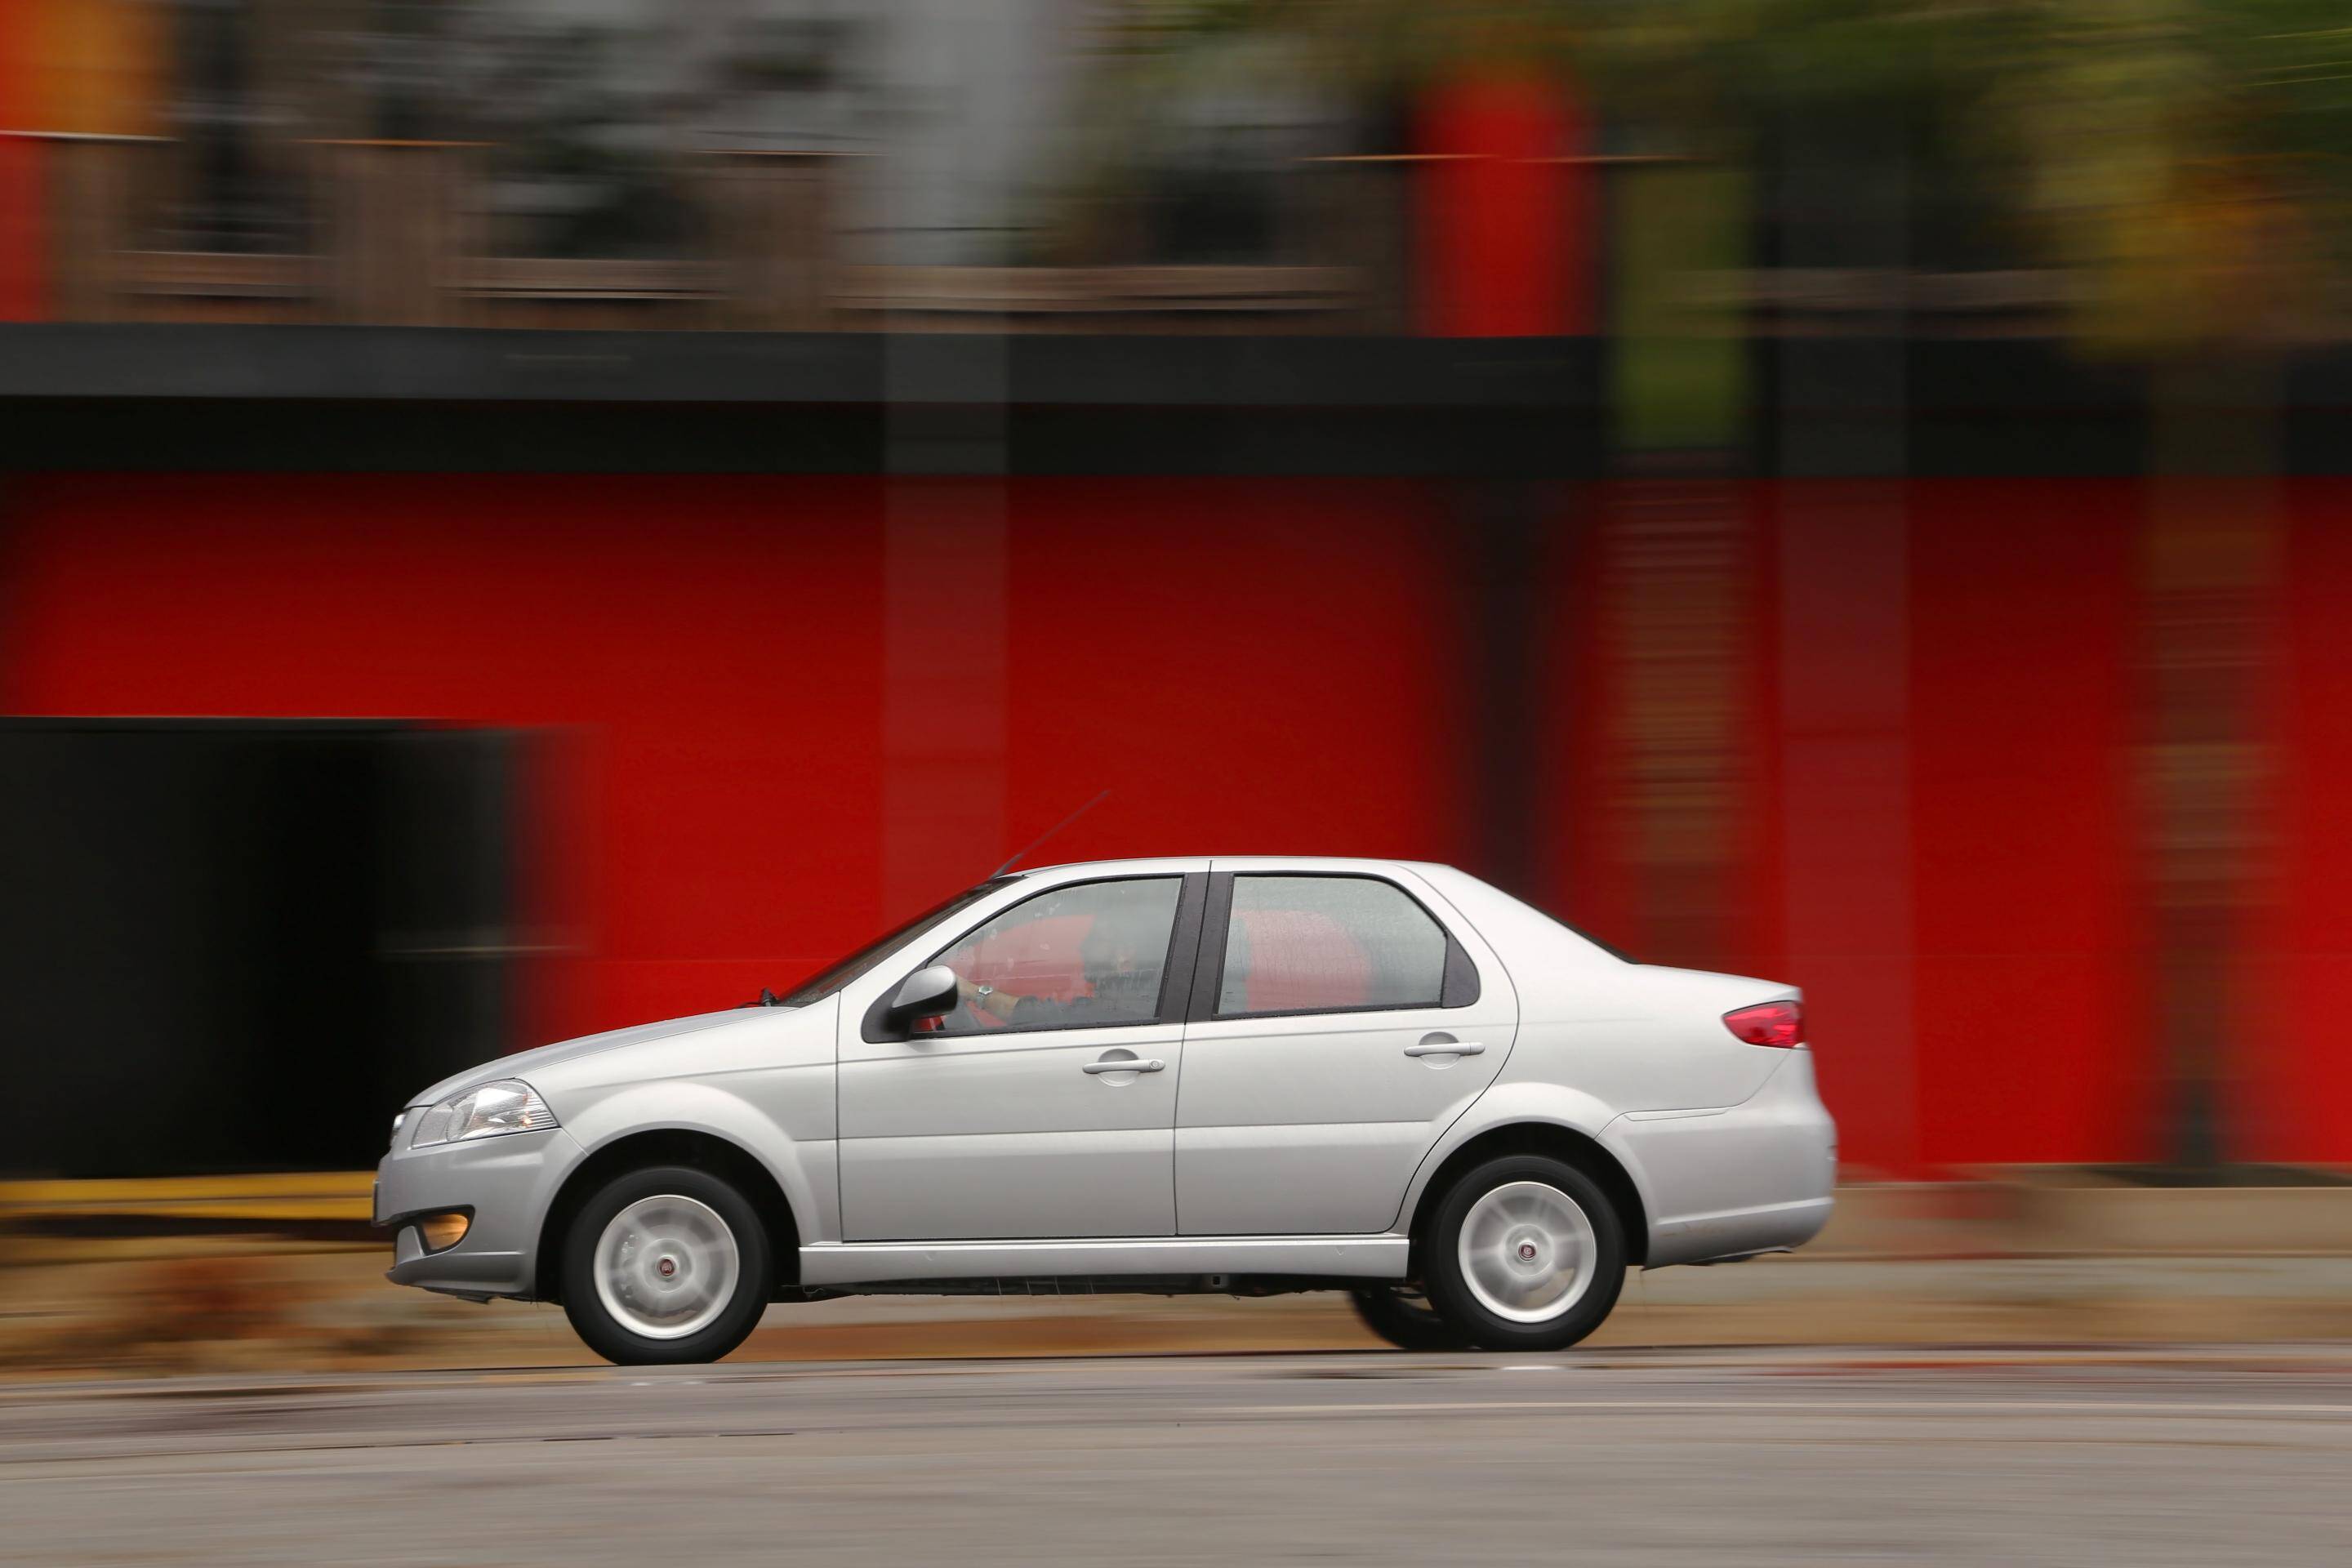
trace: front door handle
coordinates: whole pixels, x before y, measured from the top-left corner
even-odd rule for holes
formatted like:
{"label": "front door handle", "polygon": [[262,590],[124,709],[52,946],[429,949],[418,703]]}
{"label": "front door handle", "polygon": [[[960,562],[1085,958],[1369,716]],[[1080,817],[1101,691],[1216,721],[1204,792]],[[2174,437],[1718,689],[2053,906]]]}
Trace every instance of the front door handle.
{"label": "front door handle", "polygon": [[1405,1047],[1403,1053],[1406,1057],[1416,1058],[1441,1055],[1472,1056],[1482,1054],[1485,1048],[1483,1043],[1468,1042],[1444,1042],[1437,1043],[1425,1042]]}
{"label": "front door handle", "polygon": [[1147,1059],[1129,1058],[1126,1059],[1106,1059],[1082,1064],[1081,1070],[1089,1075],[1122,1072],[1158,1072],[1165,1069],[1165,1061],[1158,1058]]}

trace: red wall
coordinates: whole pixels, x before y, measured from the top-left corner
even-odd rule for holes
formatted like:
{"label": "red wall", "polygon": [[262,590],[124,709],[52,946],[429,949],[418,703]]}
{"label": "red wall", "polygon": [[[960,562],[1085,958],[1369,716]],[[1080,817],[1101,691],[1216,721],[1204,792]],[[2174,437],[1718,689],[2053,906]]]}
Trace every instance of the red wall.
{"label": "red wall", "polygon": [[1114,795],[1047,847],[1052,860],[1160,853],[1333,853],[1460,858],[1470,839],[1461,820],[1464,728],[1462,642],[1443,516],[1429,493],[1400,482],[1024,479],[1010,489],[1010,841],[1023,844],[1106,786]]}
{"label": "red wall", "polygon": [[[1700,962],[1804,984],[1820,1071],[1849,1163],[1911,1176],[1980,1163],[2151,1159],[2157,1052],[2144,1009],[2133,752],[2142,495],[2132,482],[1943,480],[1756,482],[1724,491],[1742,550],[1740,714],[1722,769],[1735,819],[1719,889],[1724,951]],[[1549,745],[1562,829],[1548,873],[1550,900],[1582,923],[1639,949],[1645,942],[1634,805],[1640,788],[1605,600],[1617,489],[1603,485],[1586,495],[1584,543],[1556,561],[1551,579],[1561,633],[1551,652]]]}
{"label": "red wall", "polygon": [[2347,1019],[2352,1017],[2352,811],[2345,781],[2352,778],[2352,479],[2309,478],[2284,486],[2288,520],[2277,721],[2284,741],[2275,788],[2275,900],[2270,920],[2256,926],[2257,956],[2250,984],[2254,1068],[2242,1111],[2269,1159],[2352,1163],[2352,1050],[2347,1047]]}
{"label": "red wall", "polygon": [[[542,977],[544,1036],[725,1005],[797,977],[924,899],[969,882],[1102,788],[1113,793],[1040,858],[1286,850],[1465,859],[1478,841],[1460,572],[1440,493],[1410,484],[1339,481],[1020,479],[964,493],[971,526],[948,559],[905,529],[913,490],[870,479],[350,477],[57,477],[12,486],[0,574],[0,710],[57,715],[385,716],[558,730],[571,770],[541,808],[569,879],[552,893],[577,942]],[[1912,1174],[1978,1163],[2158,1158],[2139,794],[2146,496],[2130,481],[1752,484],[1736,490],[1747,587],[1720,964],[1807,985],[1822,1076],[1852,1163]],[[2352,756],[2352,480],[2291,485],[2275,701],[2261,721],[2278,742],[2267,911],[2247,926],[2239,1077],[2244,1158],[2352,1160],[2352,1069],[2339,1023],[2352,1003],[2352,817],[2336,785]],[[1604,636],[1609,573],[1586,528],[1612,504],[1606,488],[1567,498],[1548,573],[1546,696],[1512,764],[1540,770],[1557,806],[1545,865],[1552,903],[1602,934],[1637,942],[1643,908],[1618,676]],[[970,788],[964,816],[919,816]],[[951,744],[908,747],[935,722]]]}
{"label": "red wall", "polygon": [[2159,1153],[2150,1136],[2158,1058],[2144,1007],[2137,954],[2137,793],[2130,769],[2140,494],[2123,481],[1947,480],[1909,486],[1911,723],[1909,776],[1917,959],[1915,985],[1918,1150],[1924,1164],[2150,1159]]}
{"label": "red wall", "polygon": [[[11,490],[0,708],[18,714],[396,717],[566,730],[583,776],[544,808],[584,818],[564,913],[585,931],[583,951],[550,975],[546,1033],[572,1032],[730,1004],[812,970],[913,909],[883,907],[885,485],[868,479],[307,477],[55,478]],[[1429,588],[1443,564],[1435,517],[1413,486],[1283,482],[1026,480],[1005,496],[1006,679],[992,693],[933,675],[900,699],[925,712],[971,707],[1005,734],[1003,822],[968,841],[940,843],[925,902],[970,883],[1103,787],[1113,795],[1048,847],[1044,858],[1268,849],[1459,857],[1451,600]],[[976,613],[950,591],[932,613],[950,618]]]}

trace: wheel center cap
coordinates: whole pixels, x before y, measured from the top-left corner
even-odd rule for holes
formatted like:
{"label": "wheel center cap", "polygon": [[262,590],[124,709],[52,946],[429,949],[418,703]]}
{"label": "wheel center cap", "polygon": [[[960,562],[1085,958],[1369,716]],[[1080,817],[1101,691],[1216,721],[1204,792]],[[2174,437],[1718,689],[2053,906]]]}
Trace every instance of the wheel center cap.
{"label": "wheel center cap", "polygon": [[665,1279],[675,1276],[677,1267],[675,1259],[665,1256],[656,1264],[657,1271]]}
{"label": "wheel center cap", "polygon": [[1533,1243],[1522,1241],[1517,1250],[1517,1255],[1522,1262],[1533,1262],[1538,1252]]}

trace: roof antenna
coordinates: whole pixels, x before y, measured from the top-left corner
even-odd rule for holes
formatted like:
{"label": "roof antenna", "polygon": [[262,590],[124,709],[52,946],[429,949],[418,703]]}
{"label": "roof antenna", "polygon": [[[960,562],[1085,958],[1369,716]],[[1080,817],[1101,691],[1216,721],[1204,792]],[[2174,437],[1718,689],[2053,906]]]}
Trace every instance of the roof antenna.
{"label": "roof antenna", "polygon": [[1106,787],[1037,838],[1015,853],[992,874],[992,879],[1002,876],[1013,867],[1098,804],[1112,792]]}

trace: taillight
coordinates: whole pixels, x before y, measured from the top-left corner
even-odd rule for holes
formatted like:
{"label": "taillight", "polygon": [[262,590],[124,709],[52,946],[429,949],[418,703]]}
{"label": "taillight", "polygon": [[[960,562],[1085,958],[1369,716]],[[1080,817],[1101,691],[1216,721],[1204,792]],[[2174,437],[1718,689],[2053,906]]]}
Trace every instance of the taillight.
{"label": "taillight", "polygon": [[1735,1037],[1750,1045],[1787,1048],[1802,1045],[1804,1037],[1801,1004],[1792,1001],[1776,1001],[1741,1008],[1724,1015],[1723,1022]]}

